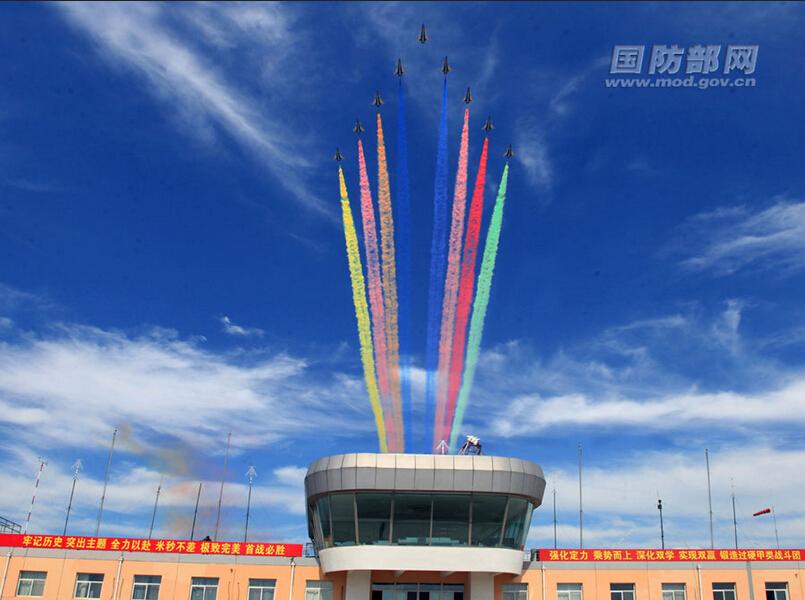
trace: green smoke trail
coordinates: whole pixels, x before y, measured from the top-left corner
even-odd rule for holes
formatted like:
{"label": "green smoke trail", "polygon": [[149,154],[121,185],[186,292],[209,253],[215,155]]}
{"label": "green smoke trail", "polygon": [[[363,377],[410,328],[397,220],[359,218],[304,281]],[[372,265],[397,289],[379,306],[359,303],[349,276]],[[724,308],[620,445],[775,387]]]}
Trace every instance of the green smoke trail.
{"label": "green smoke trail", "polygon": [[507,161],[504,169],[487,234],[480,272],[478,276],[477,291],[473,306],[467,345],[467,353],[464,374],[458,398],[450,439],[450,453],[454,452],[461,427],[466,406],[471,392],[479,355],[485,318],[488,306],[494,269],[498,250],[506,192],[509,166]]}

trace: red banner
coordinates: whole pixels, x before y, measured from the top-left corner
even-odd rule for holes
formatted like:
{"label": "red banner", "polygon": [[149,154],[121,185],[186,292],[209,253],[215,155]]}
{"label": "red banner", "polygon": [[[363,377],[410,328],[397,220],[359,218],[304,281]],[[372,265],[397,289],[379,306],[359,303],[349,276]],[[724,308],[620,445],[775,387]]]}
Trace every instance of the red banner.
{"label": "red banner", "polygon": [[581,550],[563,549],[539,549],[537,553],[540,561],[560,561],[579,562],[583,561],[620,562],[661,561],[667,562],[680,561],[798,561],[805,557],[805,550],[797,549],[782,549],[778,550],[764,549],[716,549],[712,550],[674,549],[663,550],[659,549],[585,549]]}
{"label": "red banner", "polygon": [[297,557],[302,556],[302,544],[244,542],[230,542],[127,538],[45,535],[0,534],[0,547],[44,548],[53,549],[165,553],[190,554]]}

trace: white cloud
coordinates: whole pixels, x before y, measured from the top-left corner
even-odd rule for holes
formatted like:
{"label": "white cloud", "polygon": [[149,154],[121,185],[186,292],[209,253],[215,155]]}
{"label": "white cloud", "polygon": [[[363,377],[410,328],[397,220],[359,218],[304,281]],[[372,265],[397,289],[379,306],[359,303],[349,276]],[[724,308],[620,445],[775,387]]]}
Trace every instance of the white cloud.
{"label": "white cloud", "polygon": [[[261,54],[272,56],[271,68],[282,68],[289,49],[302,43],[302,32],[295,31],[295,45],[289,45],[287,39],[287,20],[281,8],[275,5],[234,4],[222,6],[199,4],[171,7],[149,3],[92,3],[66,2],[59,5],[68,21],[93,39],[101,56],[112,64],[136,72],[147,84],[149,90],[175,112],[178,122],[185,133],[214,144],[218,130],[224,131],[246,149],[264,166],[306,207],[329,215],[326,205],[307,191],[306,180],[311,164],[305,157],[310,154],[299,150],[290,152],[284,134],[290,114],[275,103],[268,112],[261,108],[265,103],[227,80],[222,69],[215,66],[212,53],[199,51],[194,43],[204,39],[215,49],[222,50],[244,37],[262,42]],[[181,33],[184,26],[202,30],[202,37],[187,39]],[[281,95],[277,88],[274,95]]]}
{"label": "white cloud", "polygon": [[223,331],[229,335],[245,337],[261,337],[265,334],[262,329],[254,327],[245,327],[234,323],[228,316],[224,315],[219,319],[223,327]]}
{"label": "white cloud", "polygon": [[[658,493],[663,502],[667,544],[671,547],[704,547],[709,544],[707,485],[703,448],[695,451],[637,451],[621,459],[603,461],[588,452],[585,456],[583,484],[585,521],[585,540],[589,543],[597,541],[605,545],[655,548],[659,541],[658,513],[656,507]],[[731,491],[734,482],[740,543],[751,548],[774,543],[773,528],[768,520],[751,517],[754,511],[775,504],[782,543],[795,544],[805,535],[805,515],[798,500],[801,494],[802,474],[805,469],[805,449],[784,450],[750,444],[724,448],[710,454],[713,507],[716,545],[730,547],[733,535]],[[578,540],[578,483],[576,470],[560,470],[550,474],[542,515],[531,534],[532,543],[545,547],[554,535],[548,512],[552,510],[552,489],[557,488],[557,504],[562,526],[558,536],[564,544],[571,545]]]}
{"label": "white cloud", "polygon": [[692,271],[711,271],[720,275],[728,275],[744,269],[771,269],[783,273],[799,270],[805,267],[805,203],[782,198],[766,208],[758,208],[743,206],[723,208],[694,216],[683,228],[675,245],[683,249],[687,257],[680,262],[683,267]]}
{"label": "white cloud", "polygon": [[553,183],[553,170],[543,133],[537,122],[532,117],[521,121],[516,130],[515,147],[515,158],[524,168],[530,184],[542,191],[549,191]]}
{"label": "white cloud", "polygon": [[[40,446],[98,447],[106,445],[113,426],[136,425],[136,435],[145,440],[154,436],[175,439],[192,446],[218,445],[228,431],[237,430],[237,445],[242,448],[255,447],[327,424],[343,432],[360,430],[362,425],[351,421],[360,409],[349,396],[350,378],[339,374],[333,386],[332,374],[316,375],[305,360],[279,353],[268,357],[230,356],[205,350],[198,345],[159,331],[133,338],[124,333],[64,324],[57,333],[46,336],[29,336],[15,342],[0,343],[0,407],[0,425],[28,425],[15,430],[15,441],[33,441]],[[286,398],[294,397],[293,409],[289,410]],[[143,443],[132,435],[132,444]]]}

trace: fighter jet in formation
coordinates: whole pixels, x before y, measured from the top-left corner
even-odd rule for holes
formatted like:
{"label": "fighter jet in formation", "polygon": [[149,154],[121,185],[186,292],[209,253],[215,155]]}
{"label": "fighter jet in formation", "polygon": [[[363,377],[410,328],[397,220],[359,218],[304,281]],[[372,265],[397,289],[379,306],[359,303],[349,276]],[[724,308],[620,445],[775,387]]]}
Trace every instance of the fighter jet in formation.
{"label": "fighter jet in formation", "polygon": [[340,153],[340,148],[337,147],[335,153],[333,157],[334,160],[339,162],[343,160],[343,156],[341,152]]}
{"label": "fighter jet in formation", "polygon": [[491,115],[490,117],[489,115],[482,129],[487,133],[494,129],[494,126],[491,119]]}
{"label": "fighter jet in formation", "polygon": [[422,24],[421,30],[419,35],[418,40],[421,44],[425,44],[428,40],[426,29],[424,24]]}
{"label": "fighter jet in formation", "polygon": [[353,131],[359,135],[365,130],[362,126],[359,120],[360,119],[356,119],[355,126],[353,127]]}
{"label": "fighter jet in formation", "polygon": [[396,75],[400,77],[404,74],[404,71],[403,66],[401,62],[401,59],[398,59],[398,62],[395,71],[395,75]]}
{"label": "fighter jet in formation", "polygon": [[470,88],[468,86],[464,99],[465,104],[468,104],[472,102],[472,97]]}
{"label": "fighter jet in formation", "polygon": [[512,149],[512,145],[510,144],[507,149],[504,155],[506,158],[510,158],[513,157],[514,154]]}
{"label": "fighter jet in formation", "polygon": [[378,91],[377,90],[374,98],[372,104],[379,109],[383,104],[384,103]]}
{"label": "fighter jet in formation", "polygon": [[442,67],[442,71],[446,76],[451,70],[451,69],[448,62],[448,58],[449,57],[445,56]]}

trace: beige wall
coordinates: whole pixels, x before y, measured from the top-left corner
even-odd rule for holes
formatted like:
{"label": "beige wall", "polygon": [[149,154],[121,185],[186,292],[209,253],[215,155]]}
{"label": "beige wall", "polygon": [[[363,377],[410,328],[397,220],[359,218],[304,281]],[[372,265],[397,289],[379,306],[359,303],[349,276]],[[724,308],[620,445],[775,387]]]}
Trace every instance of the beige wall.
{"label": "beige wall", "polygon": [[[545,563],[544,572],[538,563],[518,577],[500,576],[496,578],[495,600],[502,600],[502,584],[523,582],[529,585],[529,600],[557,600],[557,583],[582,583],[583,600],[610,600],[610,583],[634,583],[636,600],[662,600],[662,583],[685,583],[687,600],[713,600],[712,583],[735,583],[737,600],[750,600],[749,585],[749,573],[746,562],[697,563],[680,562],[668,564],[662,563],[646,563],[639,566],[623,563]],[[753,583],[754,600],[765,600],[765,582],[788,582],[789,600],[805,600],[802,563],[780,563],[752,563],[751,575]]]}
{"label": "beige wall", "polygon": [[[246,600],[249,578],[277,579],[275,600],[304,600],[305,581],[320,579],[333,580],[333,600],[345,600],[345,573],[322,575],[313,559],[295,559],[293,597],[290,593],[292,567],[290,559],[276,558],[157,555],[126,553],[122,562],[113,552],[67,552],[17,549],[9,561],[7,548],[0,555],[0,577],[7,564],[6,580],[0,595],[0,600],[14,600],[20,570],[44,571],[48,573],[43,600],[72,600],[77,573],[104,573],[101,600],[114,600],[117,586],[117,600],[131,600],[133,575],[162,575],[159,600],[189,600],[191,577],[219,577],[218,600]],[[749,592],[749,573],[745,562],[701,563],[698,571],[695,563],[547,563],[534,563],[520,576],[498,575],[495,579],[494,600],[502,600],[501,587],[505,583],[526,582],[529,586],[529,600],[556,600],[557,583],[582,583],[584,600],[609,600],[609,584],[614,583],[635,583],[637,600],[661,600],[661,583],[685,583],[688,600],[713,600],[712,587],[713,582],[735,582],[738,600],[751,600]],[[765,600],[765,582],[788,582],[789,600],[805,600],[802,563],[766,563],[752,562],[751,567],[754,600]],[[437,573],[373,571],[372,582],[470,583],[466,573]],[[116,580],[120,566],[120,581]],[[699,596],[699,578],[702,592]]]}

